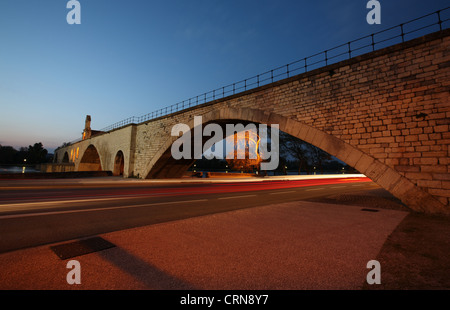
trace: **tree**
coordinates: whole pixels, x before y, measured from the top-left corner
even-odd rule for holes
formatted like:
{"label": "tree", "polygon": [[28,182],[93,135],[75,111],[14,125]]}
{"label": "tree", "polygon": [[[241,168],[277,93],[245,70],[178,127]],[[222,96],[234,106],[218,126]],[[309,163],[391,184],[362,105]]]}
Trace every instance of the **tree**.
{"label": "tree", "polygon": [[278,166],[276,170],[277,171],[281,174],[283,175],[287,175],[287,167],[288,161],[285,157],[281,156],[280,155]]}
{"label": "tree", "polygon": [[41,163],[46,161],[47,150],[43,148],[43,145],[40,141],[39,143],[35,143],[32,147],[31,144],[28,148],[28,152],[27,157],[28,155],[27,161],[31,164]]}
{"label": "tree", "polygon": [[16,155],[18,151],[13,148],[14,147],[8,146],[1,146],[0,144],[0,164],[13,164],[15,161]]}
{"label": "tree", "polygon": [[298,163],[298,174],[300,175],[303,167],[306,169],[309,164],[310,164],[313,152],[312,145],[299,139],[288,134],[284,132],[280,131],[280,149],[281,153],[288,157],[293,157]]}
{"label": "tree", "polygon": [[28,148],[24,147],[20,147],[19,151],[10,146],[0,146],[0,164],[24,164],[25,160],[27,164],[33,164],[42,163],[47,161],[47,150],[43,148],[43,146],[41,142],[35,143],[32,147],[31,144]]}
{"label": "tree", "polygon": [[286,133],[280,131],[280,147],[281,151],[285,156],[294,158],[298,163],[298,174],[300,175],[303,168],[309,173],[311,166],[313,166],[315,171],[315,166],[323,174],[324,170],[324,166],[329,163],[330,160],[333,160],[331,155],[319,148],[306,142],[301,140]]}
{"label": "tree", "polygon": [[326,162],[330,160],[331,160],[331,155],[327,153],[321,149],[317,147],[311,145],[311,152],[313,163],[314,165],[318,167],[318,168],[321,172],[322,175],[323,173],[323,167]]}

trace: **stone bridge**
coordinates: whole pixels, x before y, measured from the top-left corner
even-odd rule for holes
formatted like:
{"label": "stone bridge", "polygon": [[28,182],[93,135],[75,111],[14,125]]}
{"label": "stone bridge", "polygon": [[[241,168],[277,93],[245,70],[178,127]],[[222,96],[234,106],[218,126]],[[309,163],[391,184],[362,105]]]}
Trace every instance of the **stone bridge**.
{"label": "stone bridge", "polygon": [[449,131],[450,115],[450,33],[448,29],[336,63],[237,94],[216,100],[138,124],[132,124],[113,130],[85,136],[84,140],[56,150],[56,163],[73,162],[76,171],[93,170],[107,170],[126,177],[151,178],[174,177],[179,176],[189,168],[193,161],[175,161],[170,154],[170,147],[177,137],[171,137],[171,127],[178,123],[186,123],[192,128],[194,116],[203,116],[203,123],[248,122],[267,124],[279,124],[279,129],[320,148],[358,170],[398,198],[413,210],[434,213],[449,213],[450,181],[450,135]]}

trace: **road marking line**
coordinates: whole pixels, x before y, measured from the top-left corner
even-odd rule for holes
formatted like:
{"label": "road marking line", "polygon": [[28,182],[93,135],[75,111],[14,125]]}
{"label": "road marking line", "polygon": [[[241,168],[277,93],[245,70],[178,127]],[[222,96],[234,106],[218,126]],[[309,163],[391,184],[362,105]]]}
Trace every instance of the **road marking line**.
{"label": "road marking line", "polygon": [[71,203],[88,202],[92,202],[115,200],[124,199],[128,199],[131,197],[135,197],[140,198],[139,196],[131,195],[127,195],[126,197],[122,196],[107,198],[92,198],[84,199],[72,200],[74,199],[68,200],[50,200],[35,202],[12,203],[6,204],[0,204],[0,209],[1,207],[10,206],[26,206],[40,204],[62,204]]}
{"label": "road marking line", "polygon": [[285,194],[290,193],[294,193],[297,191],[284,191],[282,192],[277,192],[269,193],[270,195],[277,194]]}
{"label": "road marking line", "polygon": [[6,209],[9,210],[17,210],[17,207],[24,206],[38,205],[38,208],[41,207],[41,204],[51,205],[52,204],[59,204],[57,205],[75,203],[93,202],[124,200],[132,198],[154,197],[169,196],[169,193],[153,193],[151,194],[130,194],[126,195],[112,196],[108,195],[107,197],[103,198],[99,198],[91,197],[93,198],[85,197],[80,199],[58,200],[46,200],[35,202],[24,202],[0,204],[0,208],[2,211],[4,207],[14,207],[14,209]]}
{"label": "road marking line", "polygon": [[333,189],[339,189],[337,188],[341,189],[343,187],[341,186],[336,186],[332,187],[329,188]]}
{"label": "road marking line", "polygon": [[76,210],[56,211],[42,212],[34,213],[20,214],[6,215],[0,216],[0,219],[7,219],[25,217],[29,217],[47,215],[53,215],[84,212],[100,211],[113,210],[118,209],[133,208],[153,206],[180,203],[186,203],[201,202],[208,201],[208,199],[200,199],[198,200],[177,201],[171,202],[165,202],[145,204],[126,206],[110,207],[104,208],[86,209]]}
{"label": "road marking line", "polygon": [[241,198],[254,197],[258,195],[244,195],[242,196],[238,196],[226,197],[222,197],[218,198],[219,200],[230,199]]}
{"label": "road marking line", "polygon": [[325,188],[315,188],[311,189],[307,189],[304,191],[311,191],[322,190]]}

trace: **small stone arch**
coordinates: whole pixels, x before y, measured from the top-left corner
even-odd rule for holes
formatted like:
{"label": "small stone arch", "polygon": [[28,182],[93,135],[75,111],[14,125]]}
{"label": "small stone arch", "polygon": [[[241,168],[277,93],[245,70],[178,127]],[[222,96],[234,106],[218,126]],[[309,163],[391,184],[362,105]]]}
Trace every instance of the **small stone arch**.
{"label": "small stone arch", "polygon": [[118,176],[122,176],[124,173],[124,155],[122,151],[120,149],[116,154],[115,156],[114,163],[113,175]]}
{"label": "small stone arch", "polygon": [[62,161],[62,163],[69,163],[69,155],[67,151],[64,153],[64,155]]}

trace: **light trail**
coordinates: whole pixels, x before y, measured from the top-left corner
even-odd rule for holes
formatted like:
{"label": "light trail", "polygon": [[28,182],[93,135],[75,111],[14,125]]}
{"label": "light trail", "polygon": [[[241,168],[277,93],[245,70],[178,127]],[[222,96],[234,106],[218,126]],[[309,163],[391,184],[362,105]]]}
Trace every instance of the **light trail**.
{"label": "light trail", "polygon": [[[370,182],[371,180],[365,177],[359,178],[340,178],[300,180],[260,181],[232,183],[213,183],[201,184],[204,186],[190,187],[185,187],[181,186],[162,189],[148,188],[121,189],[111,193],[112,189],[96,188],[96,193],[84,193],[68,195],[54,194],[47,196],[13,197],[2,197],[3,203],[0,207],[14,202],[21,202],[29,200],[54,201],[68,201],[76,199],[117,199],[135,197],[170,196],[204,194],[229,193],[255,191],[263,191],[277,189],[284,189],[324,185],[337,184]],[[88,188],[86,189],[80,189],[80,191],[85,190],[92,190]]]}

